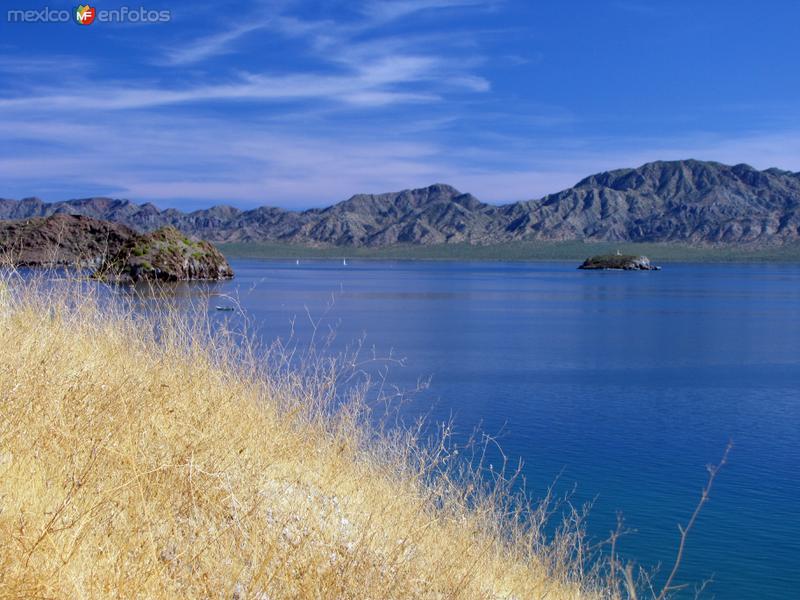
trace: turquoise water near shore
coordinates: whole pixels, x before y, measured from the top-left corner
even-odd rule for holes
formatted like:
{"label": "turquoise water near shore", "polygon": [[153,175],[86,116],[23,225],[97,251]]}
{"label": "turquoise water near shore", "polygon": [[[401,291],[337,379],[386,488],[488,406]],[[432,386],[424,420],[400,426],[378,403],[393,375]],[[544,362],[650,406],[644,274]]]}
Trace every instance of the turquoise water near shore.
{"label": "turquoise water near shore", "polygon": [[[646,566],[669,565],[678,542],[677,524],[689,518],[706,478],[705,465],[718,460],[729,438],[736,445],[688,542],[681,581],[694,585],[713,575],[706,598],[791,598],[800,590],[800,292],[800,265],[672,264],[658,273],[581,272],[571,263],[460,263],[341,261],[285,261],[233,260],[238,279],[214,286],[216,292],[236,295],[263,339],[287,335],[293,317],[298,336],[310,336],[307,313],[337,330],[334,351],[362,338],[379,353],[405,357],[405,366],[390,369],[389,382],[410,389],[420,377],[431,376],[431,386],[403,408],[406,415],[424,414],[434,420],[453,419],[457,430],[467,435],[477,424],[498,438],[510,459],[522,458],[528,486],[536,496],[555,480],[560,491],[576,486],[572,502],[594,501],[588,529],[597,540],[606,537],[620,510],[632,532],[622,540],[622,553]],[[224,298],[211,298],[211,305],[227,302]],[[678,597],[693,597],[692,587]]]}

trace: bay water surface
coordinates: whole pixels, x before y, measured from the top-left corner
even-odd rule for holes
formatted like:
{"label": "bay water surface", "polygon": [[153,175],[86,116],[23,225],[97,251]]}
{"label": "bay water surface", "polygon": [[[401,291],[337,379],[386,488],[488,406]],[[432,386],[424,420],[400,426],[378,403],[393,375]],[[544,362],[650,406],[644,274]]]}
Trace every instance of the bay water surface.
{"label": "bay water surface", "polygon": [[[237,279],[216,285],[214,292],[235,296],[263,340],[288,335],[293,318],[297,336],[310,335],[309,316],[336,330],[334,351],[363,340],[379,354],[405,358],[405,365],[390,369],[388,382],[411,389],[420,378],[431,377],[430,386],[402,408],[408,416],[425,415],[432,421],[452,420],[457,430],[467,435],[476,425],[498,437],[509,459],[522,458],[529,491],[536,497],[555,481],[558,490],[575,488],[573,502],[593,501],[587,529],[596,541],[607,537],[620,511],[632,532],[621,540],[622,555],[646,566],[670,567],[678,541],[677,524],[688,520],[707,478],[705,465],[718,461],[729,439],[735,446],[688,541],[680,581],[691,584],[679,597],[693,597],[693,586],[713,576],[705,598],[800,598],[800,264],[667,264],[661,272],[583,272],[570,263],[373,262],[233,260]],[[227,299],[211,298],[211,311]]]}

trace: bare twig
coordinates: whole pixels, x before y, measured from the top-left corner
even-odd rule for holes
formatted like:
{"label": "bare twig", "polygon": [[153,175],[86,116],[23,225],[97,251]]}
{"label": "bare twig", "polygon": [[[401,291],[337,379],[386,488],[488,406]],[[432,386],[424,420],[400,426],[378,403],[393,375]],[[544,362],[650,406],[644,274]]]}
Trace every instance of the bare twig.
{"label": "bare twig", "polygon": [[709,499],[712,486],[719,471],[727,462],[728,456],[733,446],[732,441],[729,441],[724,451],[722,458],[717,465],[707,465],[708,475],[708,479],[706,484],[702,491],[701,497],[692,514],[688,522],[685,526],[678,525],[680,533],[680,542],[672,569],[660,593],[656,596],[656,600],[664,600],[669,592],[677,588],[672,583],[680,567],[683,556],[685,545],[688,535],[694,524],[702,508]]}

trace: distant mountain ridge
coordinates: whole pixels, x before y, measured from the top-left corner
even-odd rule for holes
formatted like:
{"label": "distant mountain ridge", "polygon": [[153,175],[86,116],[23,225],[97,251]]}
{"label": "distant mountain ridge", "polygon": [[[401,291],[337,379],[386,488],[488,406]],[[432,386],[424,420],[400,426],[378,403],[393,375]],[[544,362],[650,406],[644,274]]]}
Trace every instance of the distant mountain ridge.
{"label": "distant mountain ridge", "polygon": [[714,162],[684,160],[651,162],[634,169],[619,169],[589,176],[568,189],[540,198],[495,207],[445,184],[386,194],[360,194],[326,208],[295,211],[266,206],[246,211],[223,205],[187,213],[174,209],[161,210],[149,203],[141,204],[106,198],[93,198],[47,203],[33,197],[17,201],[0,199],[0,219],[26,219],[62,213],[77,214],[117,222],[144,232],[171,225],[187,234],[215,242],[276,242],[323,246],[384,246],[396,244],[432,245],[446,243],[490,244],[528,240],[566,240],[648,242],[682,242],[692,244],[783,244],[800,240],[800,174],[773,168],[760,171],[743,164],[730,166]]}

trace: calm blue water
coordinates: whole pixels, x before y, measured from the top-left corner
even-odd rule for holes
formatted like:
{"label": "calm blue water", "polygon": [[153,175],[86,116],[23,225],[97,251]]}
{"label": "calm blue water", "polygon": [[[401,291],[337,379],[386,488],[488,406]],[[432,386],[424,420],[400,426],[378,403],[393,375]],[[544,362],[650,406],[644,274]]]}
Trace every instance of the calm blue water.
{"label": "calm blue water", "polygon": [[588,527],[597,538],[606,538],[620,510],[633,533],[623,539],[623,552],[646,566],[671,562],[677,542],[677,523],[688,519],[706,479],[705,464],[717,461],[730,437],[736,445],[688,542],[681,581],[696,583],[714,575],[708,598],[800,598],[800,320],[800,265],[668,265],[658,273],[581,272],[571,263],[520,264],[492,263],[357,262],[345,267],[336,262],[233,261],[238,278],[217,288],[237,295],[265,338],[288,334],[291,317],[322,316],[333,298],[324,323],[338,327],[337,342],[341,347],[363,336],[384,355],[390,350],[408,360],[404,368],[391,370],[390,381],[412,388],[418,377],[432,375],[432,386],[405,409],[441,420],[452,416],[458,429],[466,434],[477,424],[490,433],[502,431],[501,444],[510,458],[522,457],[529,487],[540,493],[559,476],[562,489],[578,484],[574,501],[595,500]]}

